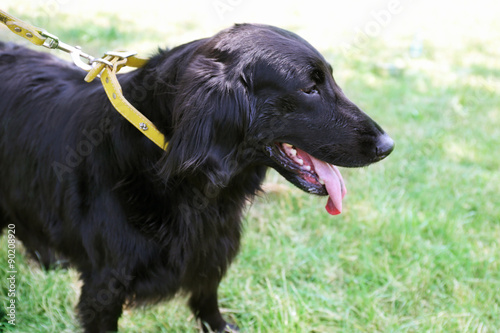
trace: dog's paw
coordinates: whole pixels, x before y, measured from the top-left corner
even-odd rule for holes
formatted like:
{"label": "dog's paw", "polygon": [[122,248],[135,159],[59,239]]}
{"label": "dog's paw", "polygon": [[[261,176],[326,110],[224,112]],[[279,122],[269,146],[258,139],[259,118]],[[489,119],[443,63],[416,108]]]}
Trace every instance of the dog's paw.
{"label": "dog's paw", "polygon": [[233,324],[229,324],[229,322],[224,329],[225,330],[218,332],[221,333],[240,333],[239,327]]}
{"label": "dog's paw", "polygon": [[220,329],[215,330],[210,328],[210,326],[205,322],[201,322],[202,321],[199,322],[200,326],[199,325],[200,332],[207,333],[240,333],[240,330],[238,326],[234,324],[226,323],[224,327]]}

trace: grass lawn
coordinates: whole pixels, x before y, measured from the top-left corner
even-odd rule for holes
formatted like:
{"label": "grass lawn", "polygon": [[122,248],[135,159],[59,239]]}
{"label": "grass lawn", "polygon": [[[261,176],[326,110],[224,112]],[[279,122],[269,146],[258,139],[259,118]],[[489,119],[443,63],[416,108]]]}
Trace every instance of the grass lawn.
{"label": "grass lawn", "polygon": [[[482,36],[481,42],[470,39],[452,48],[425,40],[421,57],[411,58],[408,51],[413,36],[403,36],[389,43],[379,39],[370,39],[354,49],[333,48],[320,50],[334,66],[334,75],[348,96],[378,122],[396,140],[396,149],[388,159],[367,168],[342,170],[348,190],[342,215],[331,218],[324,209],[326,199],[308,195],[289,185],[275,171],[268,174],[267,183],[279,184],[279,189],[256,199],[246,214],[242,251],[221,285],[220,296],[226,317],[248,332],[498,332],[500,328],[500,156],[498,152],[500,131],[500,40],[493,35]],[[16,258],[17,276],[16,326],[9,325],[4,314],[0,313],[0,332],[79,332],[74,311],[78,296],[78,274],[72,270],[44,271],[20,253]],[[96,55],[114,47],[132,47],[145,41],[158,46],[166,37],[152,28],[137,27],[113,17],[114,29],[109,29],[104,23],[87,30],[85,21],[66,16],[54,21],[31,21],[44,26],[70,44],[83,44],[84,50]],[[199,332],[183,298],[143,309],[126,310],[119,323],[122,332]],[[0,241],[0,281],[7,281],[7,239],[5,235]],[[7,283],[1,283],[0,302],[7,306]],[[0,40],[15,40],[2,29]]]}

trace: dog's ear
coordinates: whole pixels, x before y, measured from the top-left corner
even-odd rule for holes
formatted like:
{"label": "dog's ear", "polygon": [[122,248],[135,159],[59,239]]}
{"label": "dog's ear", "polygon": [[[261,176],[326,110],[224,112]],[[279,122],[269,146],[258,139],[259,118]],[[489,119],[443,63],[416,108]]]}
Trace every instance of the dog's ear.
{"label": "dog's ear", "polygon": [[172,112],[173,116],[173,133],[166,152],[160,163],[160,175],[164,180],[174,176],[187,177],[193,177],[206,176],[213,185],[219,188],[223,188],[234,174],[237,163],[237,153],[244,141],[250,110],[247,93],[242,78],[223,63],[200,55],[195,58],[188,66],[179,83]]}

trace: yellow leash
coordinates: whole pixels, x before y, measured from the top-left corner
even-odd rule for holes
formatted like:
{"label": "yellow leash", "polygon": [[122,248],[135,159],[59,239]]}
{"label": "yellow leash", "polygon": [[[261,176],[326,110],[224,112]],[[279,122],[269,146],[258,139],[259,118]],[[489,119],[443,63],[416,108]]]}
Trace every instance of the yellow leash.
{"label": "yellow leash", "polygon": [[[36,45],[43,46],[50,49],[59,49],[70,54],[75,64],[88,72],[85,81],[90,82],[100,75],[100,78],[107,96],[114,107],[120,114],[152,141],[161,148],[165,150],[167,146],[164,135],[156,128],[152,122],[128,102],[124,96],[116,74],[123,66],[138,67],[144,66],[149,61],[135,56],[136,52],[107,52],[103,58],[95,58],[81,51],[79,47],[74,47],[60,41],[58,37],[51,34],[42,29],[33,26],[20,20],[0,9],[0,22],[4,23],[13,33],[26,39]],[[81,59],[87,59],[87,63]]]}

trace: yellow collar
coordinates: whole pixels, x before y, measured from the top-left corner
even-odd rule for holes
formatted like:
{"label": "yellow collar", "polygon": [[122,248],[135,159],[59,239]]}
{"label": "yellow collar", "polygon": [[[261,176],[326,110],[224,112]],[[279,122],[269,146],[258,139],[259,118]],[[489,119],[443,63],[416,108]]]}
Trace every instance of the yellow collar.
{"label": "yellow collar", "polygon": [[158,130],[152,122],[127,101],[122,92],[122,90],[116,75],[117,71],[123,66],[141,67],[148,61],[137,57],[129,53],[117,52],[108,52],[102,61],[95,61],[94,65],[85,78],[85,81],[90,82],[100,73],[100,78],[106,93],[110,101],[117,111],[126,119],[152,141],[161,148],[165,150],[167,146],[164,135]]}

